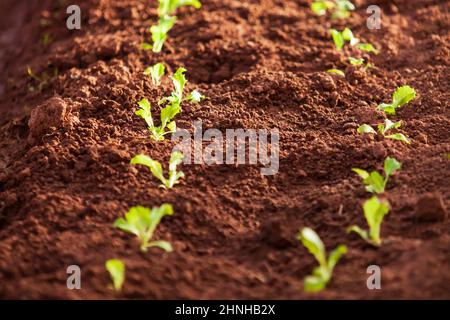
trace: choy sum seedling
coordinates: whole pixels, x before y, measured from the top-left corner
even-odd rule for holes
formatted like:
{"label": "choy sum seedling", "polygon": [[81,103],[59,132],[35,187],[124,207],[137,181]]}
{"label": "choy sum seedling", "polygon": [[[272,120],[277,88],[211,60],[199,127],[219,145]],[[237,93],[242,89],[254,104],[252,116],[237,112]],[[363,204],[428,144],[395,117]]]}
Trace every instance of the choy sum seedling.
{"label": "choy sum seedling", "polygon": [[308,250],[316,259],[320,263],[318,267],[314,268],[312,275],[307,276],[304,280],[304,290],[310,292],[317,292],[323,290],[332,277],[333,271],[335,266],[340,259],[347,251],[346,245],[340,245],[337,247],[327,256],[326,250],[324,245],[320,238],[315,231],[310,228],[304,227],[297,235],[297,237]]}
{"label": "choy sum seedling", "polygon": [[349,28],[346,28],[341,32],[335,29],[330,30],[335,46],[338,50],[342,50],[345,44],[345,42],[349,42],[351,46],[353,46],[359,43],[359,39],[355,37],[354,36],[352,32]]}
{"label": "choy sum seedling", "polygon": [[380,246],[382,242],[380,235],[381,230],[381,226],[384,216],[388,214],[390,209],[388,201],[380,200],[375,196],[365,202],[363,206],[364,214],[366,220],[369,227],[369,231],[363,229],[355,225],[351,226],[347,229],[347,233],[354,232],[361,236],[365,240],[369,243],[375,246]]}
{"label": "choy sum seedling", "polygon": [[156,160],[154,160],[149,157],[145,155],[138,155],[133,158],[130,163],[133,164],[137,164],[147,166],[151,171],[154,176],[162,183],[159,187],[166,189],[171,189],[175,185],[179,183],[181,179],[186,175],[181,171],[177,171],[177,166],[182,163],[183,159],[183,154],[178,151],[174,151],[171,155],[169,162],[169,177],[167,180],[164,175],[161,163]]}
{"label": "choy sum seedling", "polygon": [[[401,141],[407,144],[411,144],[409,140],[404,134],[400,133],[389,133],[391,130],[401,128],[402,121],[394,122],[386,118],[384,123],[378,124],[377,129],[378,129],[378,133],[382,135],[386,138]],[[357,132],[363,134],[377,134],[377,131],[371,126],[367,124],[364,124],[358,127]]]}
{"label": "choy sum seedling", "polygon": [[320,16],[325,14],[329,11],[333,11],[332,18],[339,18],[341,19],[350,17],[350,12],[356,8],[350,1],[346,0],[336,0],[332,1],[328,0],[316,0],[311,4],[311,8],[314,13]]}
{"label": "choy sum seedling", "polygon": [[414,89],[408,85],[397,88],[393,95],[392,100],[392,102],[388,104],[384,103],[382,103],[376,107],[380,110],[383,110],[386,114],[393,115],[397,114],[396,113],[396,109],[401,107],[403,106],[412,100],[416,97],[416,93]]}
{"label": "choy sum seedling", "polygon": [[164,204],[159,207],[154,207],[151,209],[140,206],[133,207],[125,214],[125,218],[119,218],[114,223],[114,227],[118,228],[124,231],[136,235],[140,241],[140,247],[141,251],[146,252],[149,247],[158,247],[168,252],[174,251],[171,245],[169,242],[160,240],[156,241],[151,241],[153,237],[154,233],[162,218],[167,215],[173,215],[173,207],[169,204]]}
{"label": "choy sum seedling", "polygon": [[117,291],[121,291],[125,278],[125,265],[121,260],[117,259],[111,259],[106,261],[105,265],[106,269],[109,273],[112,280],[113,286],[113,288]]}
{"label": "choy sum seedling", "polygon": [[160,63],[158,63],[154,65],[145,69],[144,74],[146,75],[150,75],[152,79],[153,84],[157,86],[158,86],[161,84],[161,80],[164,75],[165,72],[165,68],[164,64]]}
{"label": "choy sum seedling", "polygon": [[377,171],[368,172],[365,170],[357,168],[351,169],[360,176],[363,180],[365,187],[366,191],[379,194],[384,193],[387,184],[390,176],[392,176],[395,172],[401,168],[401,163],[396,160],[395,158],[387,157],[384,162],[384,177]]}

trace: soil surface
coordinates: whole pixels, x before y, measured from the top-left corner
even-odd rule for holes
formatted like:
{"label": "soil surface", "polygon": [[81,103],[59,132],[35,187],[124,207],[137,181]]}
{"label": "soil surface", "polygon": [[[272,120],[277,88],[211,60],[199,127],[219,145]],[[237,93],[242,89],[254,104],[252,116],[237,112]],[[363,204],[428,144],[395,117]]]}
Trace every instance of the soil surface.
{"label": "soil surface", "polygon": [[[306,0],[204,0],[202,9],[182,8],[161,54],[140,50],[140,43],[149,38],[148,27],[157,20],[155,0],[96,0],[78,1],[82,11],[82,30],[69,31],[65,24],[68,1],[1,0],[0,11],[0,298],[63,299],[127,298],[162,299],[194,298],[199,299],[263,298],[267,299],[344,298],[371,299],[450,298],[450,160],[444,155],[450,152],[449,82],[450,66],[450,2],[446,0],[358,0],[352,17],[344,21],[313,15]],[[157,88],[143,72],[144,68],[162,60],[172,73],[180,66],[187,67],[188,89],[198,88],[208,98],[199,104],[186,105],[177,119],[177,126],[191,130],[193,121],[203,120],[203,129],[280,129],[280,172],[272,176],[260,175],[260,165],[182,165],[186,178],[172,190],[164,191],[146,168],[129,165],[130,158],[141,151],[167,165],[173,145],[172,141],[152,142],[142,119],[134,115],[138,101],[146,96],[153,105],[172,88],[168,78]],[[402,169],[390,179],[386,196],[392,207],[382,226],[383,246],[375,249],[344,230],[351,224],[366,226],[361,206],[369,196],[357,175],[351,172],[352,167],[381,170],[385,156],[393,156],[403,164]],[[156,248],[141,254],[137,240],[111,225],[133,205],[158,206],[164,202],[173,203],[176,215],[164,218],[155,237],[171,241],[175,251],[167,254]],[[343,242],[350,250],[338,264],[326,290],[315,295],[303,292],[303,280],[317,264],[314,259],[294,237],[302,225],[316,229],[329,250]],[[404,121],[400,131],[411,139],[411,144],[355,133],[358,124],[382,122],[383,114],[375,110],[377,104],[389,101],[396,87],[408,84],[417,90],[417,98],[405,106],[391,119]],[[380,55],[362,54],[351,48],[337,53],[327,30],[332,27],[339,29],[349,26],[357,37],[381,49]],[[126,264],[126,280],[122,294],[111,291],[104,263],[109,258],[121,258]],[[66,267],[75,264],[82,268],[82,290],[66,289]],[[373,3],[382,7],[382,29],[368,30],[366,8]],[[382,270],[382,290],[367,290],[367,266],[377,264]],[[348,64],[347,55],[367,58],[374,66],[366,71]],[[330,67],[345,70],[346,78],[325,73]],[[27,76],[27,66],[40,80]]]}

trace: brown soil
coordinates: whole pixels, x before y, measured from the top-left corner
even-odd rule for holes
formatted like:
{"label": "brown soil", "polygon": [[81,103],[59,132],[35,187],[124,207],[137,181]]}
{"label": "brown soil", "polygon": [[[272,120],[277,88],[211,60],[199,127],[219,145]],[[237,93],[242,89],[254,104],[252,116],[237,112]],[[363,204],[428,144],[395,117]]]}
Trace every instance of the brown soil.
{"label": "brown soil", "polygon": [[[140,42],[149,36],[147,27],[156,20],[156,5],[146,0],[82,0],[83,27],[79,32],[65,29],[67,1],[5,0],[0,3],[0,298],[144,298],[148,299],[205,298],[253,298],[284,299],[323,298],[450,298],[450,223],[447,212],[450,207],[450,161],[443,156],[450,151],[449,82],[450,27],[449,0],[353,0],[359,9],[345,23],[313,15],[306,0],[205,0],[202,9],[183,8],[161,56],[140,50]],[[173,146],[169,139],[158,144],[150,140],[142,120],[133,115],[138,100],[146,96],[154,103],[172,88],[168,80],[158,89],[142,73],[145,67],[163,60],[172,70],[185,65],[190,88],[197,88],[209,98],[199,105],[186,106],[177,121],[179,127],[191,129],[192,121],[201,119],[206,128],[280,128],[280,172],[275,176],[260,176],[259,166],[214,166],[184,165],[185,181],[170,191],[162,191],[149,171],[129,165],[129,159],[140,151],[166,163]],[[404,166],[390,181],[387,196],[393,206],[381,229],[386,244],[376,250],[355,236],[346,234],[345,229],[349,224],[365,225],[361,205],[369,196],[351,167],[380,169],[385,155],[395,156]],[[168,254],[154,249],[142,255],[134,238],[112,227],[112,222],[132,205],[156,206],[166,201],[173,204],[177,215],[164,219],[156,235],[173,243],[176,252]],[[337,266],[331,284],[320,294],[304,294],[301,281],[316,264],[312,256],[294,238],[301,225],[315,228],[329,249],[344,242],[350,250]],[[412,139],[411,145],[356,134],[357,124],[379,122],[383,115],[373,110],[378,103],[388,100],[397,86],[408,84],[417,89],[418,97],[392,117],[404,123],[401,131]],[[365,55],[376,66],[365,73],[350,67],[344,55],[337,53],[327,32],[330,27],[341,29],[347,24],[357,36],[381,49],[379,56]],[[127,265],[127,278],[122,294],[116,294],[108,288],[109,277],[104,268],[105,259],[120,257]],[[383,10],[382,30],[367,30],[365,7],[377,3]],[[66,266],[77,263],[82,269],[82,291],[66,289]],[[382,290],[368,291],[366,267],[374,263],[382,267]],[[334,66],[346,70],[347,79],[329,75],[323,71]],[[27,66],[47,81],[40,86],[26,75]],[[51,43],[45,47],[40,40],[44,32],[51,34]],[[40,26],[41,18],[48,18],[49,26]]]}

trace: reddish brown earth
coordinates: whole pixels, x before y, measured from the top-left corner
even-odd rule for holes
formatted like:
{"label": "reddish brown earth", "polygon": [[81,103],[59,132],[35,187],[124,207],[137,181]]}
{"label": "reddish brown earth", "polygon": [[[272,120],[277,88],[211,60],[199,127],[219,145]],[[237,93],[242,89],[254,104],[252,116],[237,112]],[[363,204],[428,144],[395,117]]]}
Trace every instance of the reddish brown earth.
{"label": "reddish brown earth", "polygon": [[[450,298],[450,187],[450,161],[443,155],[450,152],[449,81],[450,27],[449,0],[354,1],[359,9],[345,22],[313,15],[306,0],[205,0],[202,9],[183,8],[162,54],[141,51],[140,43],[149,37],[148,26],[156,20],[156,3],[145,0],[81,0],[83,23],[81,31],[69,31],[65,27],[67,1],[6,0],[0,3],[0,298],[143,298],[147,299],[190,298],[258,298],[281,299],[325,298],[398,298]],[[185,65],[190,89],[197,88],[208,97],[201,104],[186,106],[177,121],[179,127],[190,129],[192,121],[202,119],[205,128],[280,128],[280,170],[276,176],[260,176],[259,166],[215,166],[183,165],[187,179],[170,191],[162,191],[147,169],[130,166],[129,159],[141,151],[167,164],[173,145],[169,140],[157,144],[149,139],[143,121],[133,114],[138,100],[146,96],[153,104],[172,89],[168,80],[158,89],[142,73],[145,67],[162,60],[173,70]],[[351,168],[380,169],[386,155],[395,156],[404,166],[389,182],[387,197],[393,206],[381,229],[386,243],[377,250],[344,230],[351,224],[365,225],[361,205],[369,196]],[[165,202],[173,203],[176,215],[164,219],[157,232],[158,238],[170,240],[176,251],[169,254],[157,249],[141,254],[136,239],[112,227],[113,221],[133,205],[156,206]],[[350,249],[337,266],[331,284],[320,294],[307,294],[302,291],[302,280],[317,263],[294,236],[301,226],[314,227],[330,250],[342,242]],[[412,139],[411,145],[356,134],[357,124],[379,122],[384,116],[374,109],[379,102],[387,102],[395,88],[408,83],[419,92],[416,99],[401,109],[393,119],[403,121],[402,132]],[[380,55],[364,55],[376,66],[365,73],[350,66],[344,53],[337,53],[327,32],[330,27],[341,29],[347,25],[360,38],[382,49]],[[123,293],[117,294],[108,288],[109,277],[104,268],[105,260],[115,257],[122,259],[128,268]],[[82,291],[66,289],[66,267],[74,263],[82,267]],[[367,30],[365,7],[377,3],[383,10],[381,30]],[[366,268],[373,263],[382,267],[382,291],[368,291]],[[347,78],[332,77],[323,71],[335,67],[346,70]],[[47,82],[41,85],[26,75],[27,65]],[[45,47],[40,39],[46,31],[51,35],[51,43]]]}

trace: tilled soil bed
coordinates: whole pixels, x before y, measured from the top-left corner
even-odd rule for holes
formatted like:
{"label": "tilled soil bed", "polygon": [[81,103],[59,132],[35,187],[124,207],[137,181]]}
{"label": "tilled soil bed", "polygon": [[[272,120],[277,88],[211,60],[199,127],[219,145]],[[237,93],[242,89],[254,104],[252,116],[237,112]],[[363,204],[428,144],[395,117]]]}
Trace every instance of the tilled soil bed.
{"label": "tilled soil bed", "polygon": [[[253,298],[262,299],[347,298],[367,299],[450,298],[450,223],[447,211],[450,205],[450,130],[449,104],[450,2],[446,0],[354,0],[357,9],[348,20],[334,20],[312,14],[307,0],[204,0],[202,9],[183,7],[178,12],[178,19],[161,54],[141,50],[140,43],[149,38],[148,27],[157,20],[155,0],[78,0],[82,13],[82,30],[69,31],[66,27],[68,1],[2,0],[0,8],[0,298],[81,298],[210,299]],[[187,68],[188,89],[198,88],[207,98],[199,104],[186,104],[177,119],[178,127],[192,130],[192,121],[201,120],[205,129],[280,129],[280,161],[278,175],[261,176],[260,165],[182,165],[186,178],[171,190],[161,190],[149,170],[128,164],[133,155],[143,152],[167,165],[173,145],[169,138],[162,142],[151,141],[143,121],[134,114],[138,101],[146,96],[153,105],[172,90],[169,78],[156,88],[142,70],[162,60],[172,74],[180,66]],[[386,196],[392,207],[382,226],[383,245],[377,249],[345,231],[350,224],[366,226],[361,206],[370,196],[351,167],[381,170],[386,155],[400,160],[403,168],[389,180]],[[137,240],[111,225],[133,205],[158,206],[165,202],[173,204],[176,214],[163,219],[156,236],[171,242],[175,250],[170,254],[157,249],[141,254]],[[294,236],[303,225],[315,229],[329,250],[342,243],[350,249],[338,264],[326,290],[315,294],[303,292],[303,280],[317,264],[315,260]],[[376,107],[379,103],[390,101],[393,90],[406,84],[416,88],[417,98],[399,110],[392,120],[402,120],[401,132],[411,139],[410,145],[378,136],[357,134],[356,129],[362,123],[377,124],[385,117]],[[362,55],[374,65],[366,71],[350,65],[344,53],[337,52],[328,32],[331,27],[341,30],[348,25],[356,36],[380,48],[380,55]],[[116,257],[126,262],[126,281],[121,294],[110,289],[104,260]],[[82,268],[82,290],[66,289],[66,267],[75,264]],[[375,264],[382,268],[382,290],[368,290],[366,267]],[[382,8],[382,29],[368,30],[366,8],[374,3]],[[346,78],[324,72],[335,67],[346,72]],[[41,81],[27,76],[28,66]]]}

